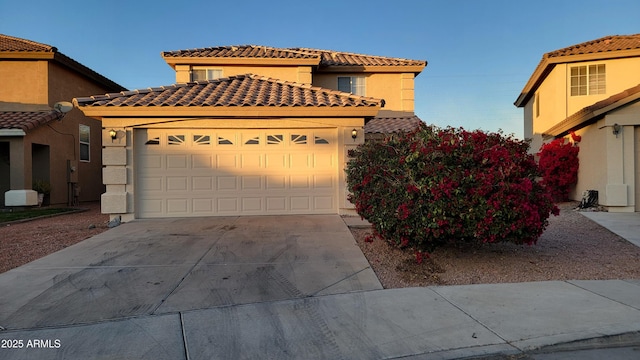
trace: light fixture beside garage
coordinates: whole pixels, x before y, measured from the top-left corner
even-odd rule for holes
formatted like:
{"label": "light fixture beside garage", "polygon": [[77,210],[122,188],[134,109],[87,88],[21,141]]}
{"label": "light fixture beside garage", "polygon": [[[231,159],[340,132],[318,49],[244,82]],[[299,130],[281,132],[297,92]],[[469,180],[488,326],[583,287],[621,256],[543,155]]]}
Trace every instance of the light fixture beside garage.
{"label": "light fixture beside garage", "polygon": [[112,140],[115,140],[117,136],[117,131],[113,129],[112,128],[109,132],[109,135]]}
{"label": "light fixture beside garage", "polygon": [[354,138],[354,142],[357,137],[357,133],[358,135],[357,129],[353,128],[355,129],[352,129],[351,136],[353,140]]}

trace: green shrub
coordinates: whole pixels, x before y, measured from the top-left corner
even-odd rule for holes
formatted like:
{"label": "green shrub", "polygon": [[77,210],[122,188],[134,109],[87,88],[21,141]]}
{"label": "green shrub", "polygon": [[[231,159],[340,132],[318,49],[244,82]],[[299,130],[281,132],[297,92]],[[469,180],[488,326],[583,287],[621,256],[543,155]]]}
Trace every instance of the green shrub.
{"label": "green shrub", "polygon": [[424,125],[412,133],[391,137],[381,142],[368,142],[349,153],[352,158],[347,167],[347,182],[351,200],[359,215],[373,224],[377,235],[402,248],[415,249],[419,262],[424,254],[446,244],[492,243],[506,241],[518,244],[534,244],[547,226],[549,214],[558,211],[545,188],[535,180],[540,173],[532,155],[527,154],[529,144],[501,134],[452,128],[438,128]]}

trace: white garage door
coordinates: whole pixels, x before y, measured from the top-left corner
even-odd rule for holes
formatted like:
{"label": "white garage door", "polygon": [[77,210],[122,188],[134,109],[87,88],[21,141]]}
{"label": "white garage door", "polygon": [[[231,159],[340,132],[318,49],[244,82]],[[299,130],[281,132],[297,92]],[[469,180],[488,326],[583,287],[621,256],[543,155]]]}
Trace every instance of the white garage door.
{"label": "white garage door", "polygon": [[135,132],[136,172],[135,190],[137,215],[142,218],[226,215],[301,214],[337,213],[337,183],[338,179],[336,129],[219,130],[209,129],[142,129]]}

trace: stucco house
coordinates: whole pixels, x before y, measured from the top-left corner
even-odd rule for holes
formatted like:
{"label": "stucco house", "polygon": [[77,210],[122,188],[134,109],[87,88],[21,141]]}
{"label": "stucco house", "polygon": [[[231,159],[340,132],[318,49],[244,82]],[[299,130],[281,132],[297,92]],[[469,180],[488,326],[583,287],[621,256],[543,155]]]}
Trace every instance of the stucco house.
{"label": "stucco house", "polygon": [[531,151],[536,153],[542,144],[555,138],[567,136],[572,130],[582,137],[580,144],[578,182],[572,198],[578,201],[585,190],[598,190],[599,203],[613,212],[640,212],[640,34],[609,36],[560,49],[545,54],[515,102],[516,106],[524,109],[524,136],[532,140]]}
{"label": "stucco house", "polygon": [[37,180],[49,182],[51,187],[49,202],[53,204],[64,204],[82,201],[98,201],[104,189],[101,179],[101,139],[102,127],[99,121],[85,116],[77,109],[65,114],[53,108],[57,102],[68,101],[73,97],[101,92],[122,91],[123,87],[59,52],[55,47],[33,41],[0,34],[0,206],[5,206],[5,193],[11,191],[9,205],[17,206],[34,205],[31,198],[25,196],[11,197],[14,193],[32,189],[32,184]]}
{"label": "stucco house", "polygon": [[349,150],[364,142],[366,132],[373,135],[393,129],[409,130],[419,121],[414,113],[414,79],[427,65],[422,61],[302,48],[279,48],[245,45],[162,52],[162,56],[175,72],[176,84],[167,86],[78,98],[73,102],[85,115],[103,121],[103,175],[106,191],[102,196],[102,211],[125,221],[137,218],[233,215],[298,214],[328,214],[349,213],[354,208],[347,198],[344,170]]}

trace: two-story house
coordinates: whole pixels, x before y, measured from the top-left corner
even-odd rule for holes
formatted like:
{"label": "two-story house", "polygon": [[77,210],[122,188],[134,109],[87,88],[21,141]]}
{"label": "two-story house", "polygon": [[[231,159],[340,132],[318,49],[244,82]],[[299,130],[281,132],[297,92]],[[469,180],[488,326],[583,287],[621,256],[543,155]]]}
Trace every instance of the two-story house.
{"label": "two-story house", "polygon": [[5,205],[5,193],[9,191],[9,205],[17,206],[34,205],[32,197],[22,195],[31,191],[34,182],[39,181],[49,183],[51,190],[48,201],[52,204],[63,204],[99,200],[104,188],[101,179],[101,139],[102,127],[99,121],[86,117],[79,110],[73,110],[66,115],[52,107],[59,101],[68,101],[74,97],[102,92],[123,91],[123,87],[59,52],[55,47],[33,41],[0,34],[0,206]]}
{"label": "two-story house", "polygon": [[612,211],[625,212],[640,211],[640,34],[609,36],[545,53],[514,105],[524,108],[524,128],[525,138],[531,139],[531,152],[537,152],[545,141],[567,136],[572,130],[582,137],[580,144],[578,182],[572,198],[578,201],[585,190],[597,190],[600,204]]}
{"label": "two-story house", "polygon": [[366,132],[374,134],[414,127],[419,120],[414,114],[414,78],[426,67],[426,62],[412,60],[301,48],[276,48],[261,46],[228,46],[164,52],[162,56],[175,71],[176,81],[174,85],[74,99],[74,104],[88,116],[101,120],[103,125],[103,152],[105,193],[102,197],[102,211],[122,219],[185,216],[348,213],[353,207],[347,199],[344,168],[348,158],[348,150],[364,142]]}

